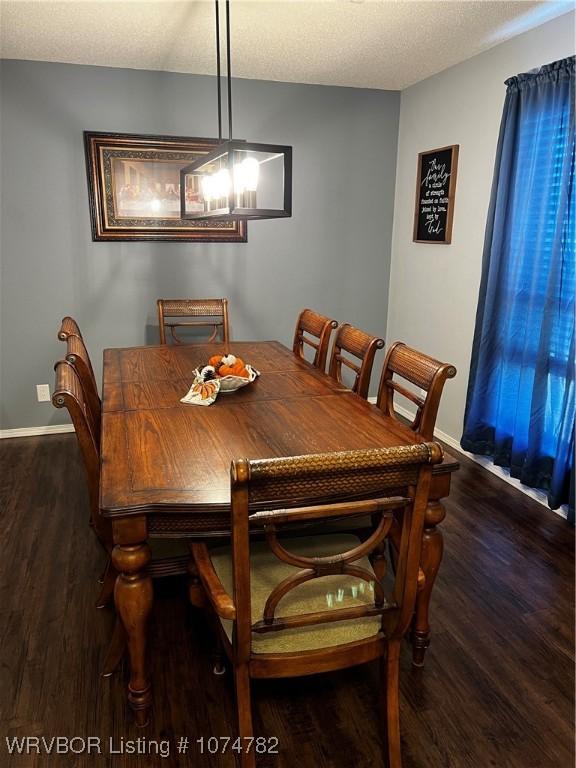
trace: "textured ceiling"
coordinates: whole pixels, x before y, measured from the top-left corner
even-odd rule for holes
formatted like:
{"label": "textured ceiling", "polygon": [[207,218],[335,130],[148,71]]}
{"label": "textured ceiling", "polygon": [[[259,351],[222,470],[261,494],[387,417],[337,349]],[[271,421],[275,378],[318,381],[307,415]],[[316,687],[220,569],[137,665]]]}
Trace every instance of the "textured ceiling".
{"label": "textured ceiling", "polygon": [[[513,2],[483,0],[451,1],[425,0],[291,0],[232,0],[232,75],[245,78],[399,90],[574,8],[573,2],[517,0]],[[130,68],[209,74],[215,73],[214,4],[205,0],[182,2],[159,0],[150,2],[103,0],[71,0],[56,2],[49,0],[0,0],[1,58],[27,59]]]}

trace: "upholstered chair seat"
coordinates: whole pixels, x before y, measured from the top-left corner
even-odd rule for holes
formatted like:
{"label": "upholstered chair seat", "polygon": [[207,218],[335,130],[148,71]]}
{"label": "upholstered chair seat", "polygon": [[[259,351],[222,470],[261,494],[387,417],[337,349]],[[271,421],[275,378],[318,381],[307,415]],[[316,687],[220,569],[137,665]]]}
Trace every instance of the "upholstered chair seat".
{"label": "upholstered chair seat", "polygon": [[[341,645],[375,636],[381,629],[381,615],[360,620],[356,619],[264,633],[252,632],[252,653],[287,653],[314,650]],[[369,583],[349,575],[331,575],[311,580],[290,591],[280,602],[276,612],[278,616],[290,616],[326,610],[331,607],[335,610],[374,603],[374,594]],[[253,624],[262,616],[265,603],[274,587],[284,579],[296,573],[299,569],[279,560],[265,542],[252,542],[251,547],[251,608]],[[283,540],[283,545],[293,553],[311,557],[336,554],[351,549],[360,544],[360,540],[352,534],[335,534]],[[228,593],[233,594],[232,556],[230,546],[211,550],[210,556],[215,570]],[[220,618],[224,630],[232,643],[233,621]],[[359,560],[354,564],[374,572],[367,556]]]}

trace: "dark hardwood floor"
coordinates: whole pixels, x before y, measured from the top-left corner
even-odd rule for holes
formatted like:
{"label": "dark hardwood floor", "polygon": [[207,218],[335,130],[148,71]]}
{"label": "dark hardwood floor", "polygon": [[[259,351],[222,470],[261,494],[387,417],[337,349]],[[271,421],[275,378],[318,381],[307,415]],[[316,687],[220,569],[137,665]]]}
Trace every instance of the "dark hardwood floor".
{"label": "dark hardwood floor", "polygon": [[[188,606],[183,580],[157,585],[152,642],[155,713],[152,724],[142,731],[134,727],[125,702],[123,672],[105,680],[98,676],[113,625],[112,610],[96,611],[97,577],[105,560],[88,525],[88,507],[83,472],[73,434],[1,441],[0,610],[0,767],[29,768],[44,766],[139,768],[146,766],[232,766],[233,756],[201,755],[197,737],[235,735],[231,676],[213,677],[209,657],[211,641],[198,612]],[[404,768],[570,768],[573,764],[573,606],[573,530],[560,518],[463,457],[461,470],[455,475],[444,526],[445,555],[433,599],[433,640],[424,669],[412,668],[407,646],[403,657],[401,716]],[[280,756],[265,756],[261,768],[378,768],[382,765],[376,665],[367,665],[343,672],[293,680],[255,683],[254,690],[256,733],[279,738]],[[101,737],[102,755],[9,755],[5,737]],[[108,753],[110,736],[115,747],[140,737],[170,741],[170,757]],[[176,739],[189,736],[188,754],[176,754]]]}

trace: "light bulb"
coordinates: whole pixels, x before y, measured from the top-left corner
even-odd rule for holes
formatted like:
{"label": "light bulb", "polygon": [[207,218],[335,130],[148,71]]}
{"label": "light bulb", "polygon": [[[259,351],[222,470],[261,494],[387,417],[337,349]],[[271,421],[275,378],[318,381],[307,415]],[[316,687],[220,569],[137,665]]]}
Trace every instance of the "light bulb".
{"label": "light bulb", "polygon": [[233,170],[233,185],[235,194],[239,195],[243,193],[246,187],[245,183],[243,163],[235,163]]}
{"label": "light bulb", "polygon": [[259,175],[259,164],[255,157],[246,157],[241,164],[245,189],[249,191],[255,191],[257,190]]}
{"label": "light bulb", "polygon": [[214,196],[219,198],[228,197],[230,192],[230,175],[227,168],[222,168],[213,176],[214,184]]}
{"label": "light bulb", "polygon": [[234,165],[233,173],[234,191],[237,195],[247,191],[256,191],[257,189],[259,174],[259,163],[254,157],[247,157],[242,161]]}
{"label": "light bulb", "polygon": [[207,175],[202,177],[201,184],[202,190],[202,194],[206,202],[209,203],[213,197],[213,176]]}

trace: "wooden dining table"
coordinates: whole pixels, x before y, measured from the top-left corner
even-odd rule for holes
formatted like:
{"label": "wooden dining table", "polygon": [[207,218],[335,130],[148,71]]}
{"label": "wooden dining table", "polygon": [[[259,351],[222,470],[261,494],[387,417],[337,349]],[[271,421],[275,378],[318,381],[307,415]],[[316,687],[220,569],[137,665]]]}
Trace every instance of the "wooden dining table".
{"label": "wooden dining table", "polygon": [[[147,627],[153,603],[152,581],[146,569],[150,559],[149,537],[183,539],[227,537],[230,530],[230,462],[236,458],[255,459],[412,444],[421,441],[407,426],[395,419],[384,416],[378,408],[348,390],[276,341],[120,348],[104,350],[100,501],[102,514],[112,521],[114,541],[113,562],[118,572],[114,599],[126,635],[130,666],[128,697],[138,724],[146,724],[152,701],[150,674],[147,662]],[[438,526],[446,514],[441,499],[449,495],[452,472],[459,467],[456,460],[446,455],[442,463],[434,467],[426,516],[421,561],[422,578],[411,636],[414,663],[421,666],[430,637],[429,614],[430,598],[442,555],[442,535]],[[205,364],[211,355],[229,353],[242,358],[261,373],[255,382],[233,393],[222,393],[208,408],[180,403],[193,381],[195,369]]]}

